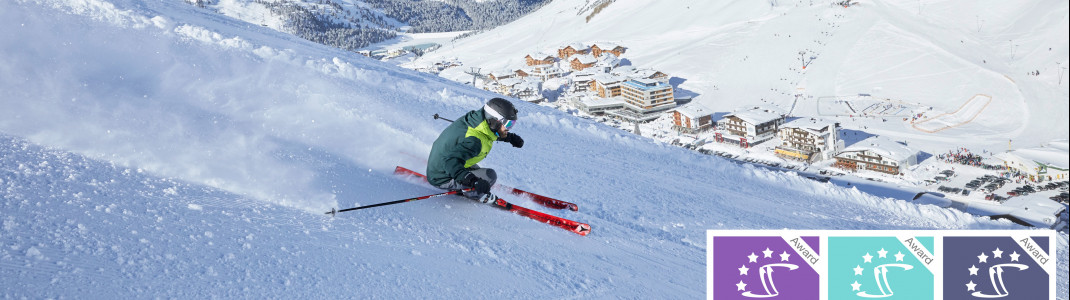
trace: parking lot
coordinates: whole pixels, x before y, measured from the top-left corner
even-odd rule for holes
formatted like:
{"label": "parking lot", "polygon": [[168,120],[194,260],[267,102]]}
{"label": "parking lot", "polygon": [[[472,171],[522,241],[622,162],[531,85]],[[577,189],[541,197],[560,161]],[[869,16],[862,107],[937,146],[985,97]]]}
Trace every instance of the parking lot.
{"label": "parking lot", "polygon": [[[1023,196],[1038,195],[1066,205],[1068,204],[1068,196],[1067,189],[1070,182],[1066,181],[1052,181],[1035,183],[1031,182],[1019,183],[1011,179],[976,171],[982,171],[959,168],[961,170],[943,170],[937,175],[925,182],[931,186],[936,185],[936,191],[949,195],[958,195],[968,199],[994,201],[1002,203],[1010,198]],[[964,172],[969,174],[961,174],[957,172]]]}

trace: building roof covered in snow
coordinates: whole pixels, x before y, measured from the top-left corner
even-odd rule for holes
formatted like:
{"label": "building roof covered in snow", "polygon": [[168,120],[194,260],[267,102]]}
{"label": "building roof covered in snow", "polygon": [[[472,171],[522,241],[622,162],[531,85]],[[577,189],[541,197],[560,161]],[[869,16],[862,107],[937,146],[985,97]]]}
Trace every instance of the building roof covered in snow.
{"label": "building roof covered in snow", "polygon": [[529,56],[533,59],[538,60],[551,60],[555,58],[555,56],[542,52],[535,52],[531,53],[528,53],[525,57]]}
{"label": "building roof covered in snow", "polygon": [[587,64],[592,64],[598,62],[598,61],[599,60],[592,55],[588,54],[584,54],[582,55],[574,56],[572,60],[577,60],[580,62],[578,63]]}
{"label": "building roof covered in snow", "polygon": [[559,48],[564,49],[570,47],[576,50],[584,50],[589,48],[581,43],[577,42],[573,42],[571,43],[560,46],[562,47]]}
{"label": "building roof covered in snow", "polygon": [[1033,169],[1042,165],[1061,170],[1067,170],[1070,166],[1070,151],[1067,147],[1067,139],[1053,142],[1041,147],[1017,149],[995,155],[995,157],[1009,162],[1017,162],[1024,165],[1027,169]]}
{"label": "building roof covered in snow", "polygon": [[620,66],[616,68],[615,68],[610,72],[614,74],[614,75],[625,76],[631,76],[636,72],[637,68],[635,66],[629,65],[625,65],[627,66]]}
{"label": "building roof covered in snow", "polygon": [[512,87],[521,90],[528,90],[537,91],[541,88],[540,87],[541,82],[537,81],[537,80],[526,79]]}
{"label": "building roof covered in snow", "polygon": [[656,75],[659,71],[647,68],[643,68],[641,69],[637,69],[633,72],[633,76],[641,78],[651,78]]}
{"label": "building roof covered in snow", "polygon": [[812,118],[799,118],[781,125],[781,128],[796,128],[808,131],[815,134],[819,134],[831,126],[835,126],[835,122],[820,119]]}
{"label": "building roof covered in snow", "polygon": [[608,50],[610,50],[619,47],[623,47],[618,44],[609,42],[595,42],[590,46],[596,46],[601,49]]}
{"label": "building roof covered in snow", "polygon": [[496,78],[506,78],[511,77],[516,75],[515,70],[507,69],[499,69],[491,71],[487,75],[492,76]]}
{"label": "building roof covered in snow", "polygon": [[583,70],[581,71],[573,72],[572,75],[572,81],[577,82],[588,82],[593,79],[596,75],[601,73],[595,73],[588,70]]}
{"label": "building roof covered in snow", "polygon": [[591,77],[591,79],[598,82],[603,84],[618,83],[623,81],[626,79],[625,77],[617,76],[610,74],[603,73],[599,73]]}
{"label": "building roof covered in snow", "polygon": [[780,112],[779,110],[760,107],[751,107],[736,111],[724,116],[727,117],[734,116],[741,119],[745,122],[756,125],[770,122],[783,117],[784,113]]}
{"label": "building roof covered in snow", "polygon": [[617,56],[610,54],[603,54],[602,56],[598,58],[599,62],[599,65],[614,67],[619,66],[619,65],[621,61]]}
{"label": "building roof covered in snow", "polygon": [[581,100],[584,106],[595,108],[593,107],[598,107],[617,106],[624,105],[625,101],[623,97],[618,96],[614,97],[603,98],[599,97],[585,97]]}
{"label": "building roof covered in snow", "polygon": [[524,82],[524,80],[520,78],[512,77],[513,78],[508,78],[497,81],[499,82],[497,83],[504,86],[508,86],[512,87]]}
{"label": "building roof covered in snow", "polygon": [[917,152],[907,146],[900,143],[881,136],[873,136],[846,147],[843,152],[853,152],[868,151],[896,161],[909,161],[911,156],[915,156]]}
{"label": "building roof covered in snow", "polygon": [[712,110],[698,103],[693,102],[675,109],[679,113],[692,119],[696,119],[698,118],[712,115]]}

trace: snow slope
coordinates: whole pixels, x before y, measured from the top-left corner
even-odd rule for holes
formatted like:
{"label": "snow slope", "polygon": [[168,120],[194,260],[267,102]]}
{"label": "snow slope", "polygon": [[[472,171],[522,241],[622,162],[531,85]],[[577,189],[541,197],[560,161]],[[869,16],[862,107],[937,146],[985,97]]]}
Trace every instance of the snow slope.
{"label": "snow slope", "polygon": [[[452,196],[324,217],[330,207],[351,207],[433,193],[439,190],[389,174],[395,164],[420,169],[432,141],[447,124],[429,117],[435,113],[457,117],[494,95],[310,43],[268,29],[211,14],[178,1],[22,0],[0,2],[0,103],[0,291],[5,298],[448,298],[700,298],[705,288],[705,229],[858,229],[1029,229],[1004,221],[993,221],[954,211],[881,198],[784,173],[753,168],[661,144],[542,107],[519,103],[521,122],[515,130],[528,142],[521,150],[501,145],[482,164],[499,170],[502,183],[577,202],[581,211],[553,213],[592,224],[593,234],[582,237]],[[1058,237],[1058,257],[1067,258],[1067,235]],[[1067,263],[1059,261],[1058,282],[1067,281]],[[1066,299],[1067,284],[1059,283],[1059,299]],[[516,204],[534,206],[520,198]]]}

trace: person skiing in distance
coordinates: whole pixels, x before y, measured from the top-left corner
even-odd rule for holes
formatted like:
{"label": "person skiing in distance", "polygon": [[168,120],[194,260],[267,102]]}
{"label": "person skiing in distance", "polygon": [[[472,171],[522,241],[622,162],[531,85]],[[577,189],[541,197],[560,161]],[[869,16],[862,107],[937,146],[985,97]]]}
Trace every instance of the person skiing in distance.
{"label": "person skiing in distance", "polygon": [[495,141],[506,142],[517,148],[524,146],[524,141],[519,135],[509,132],[517,122],[517,110],[511,102],[501,98],[492,98],[480,109],[472,110],[456,120],[441,133],[433,144],[429,155],[426,173],[428,182],[437,187],[449,190],[474,189],[474,191],[462,193],[465,197],[485,203],[492,203],[498,198],[489,191],[497,179],[495,170],[487,168],[480,168],[477,164],[488,155]]}

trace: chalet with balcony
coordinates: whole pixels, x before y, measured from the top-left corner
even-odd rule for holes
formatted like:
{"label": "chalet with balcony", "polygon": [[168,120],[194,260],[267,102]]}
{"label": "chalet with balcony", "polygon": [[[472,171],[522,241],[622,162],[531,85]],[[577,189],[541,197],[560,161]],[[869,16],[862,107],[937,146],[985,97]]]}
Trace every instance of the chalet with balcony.
{"label": "chalet with balcony", "polygon": [[777,134],[782,143],[775,148],[775,154],[780,157],[812,163],[818,161],[830,159],[843,147],[843,142],[838,137],[838,123],[809,118],[801,118],[784,124],[778,129]]}
{"label": "chalet with balcony", "polygon": [[503,69],[492,71],[486,77],[495,82],[500,81],[506,79],[512,78],[516,78],[517,74],[515,70]]}
{"label": "chalet with balcony", "polygon": [[835,156],[835,166],[850,171],[867,170],[896,175],[901,174],[902,170],[917,163],[917,152],[902,144],[879,136],[873,136],[847,147]]}
{"label": "chalet with balcony", "polygon": [[596,63],[598,63],[598,59],[591,55],[587,54],[580,54],[582,55],[577,55],[571,58],[570,62],[570,66],[572,70],[577,71],[581,71],[588,68],[595,66]]}
{"label": "chalet with balcony", "polygon": [[594,44],[590,47],[591,53],[597,57],[600,57],[603,53],[607,53],[619,57],[625,53],[626,48],[622,46],[613,43],[599,42]]}
{"label": "chalet with balcony", "polygon": [[566,72],[562,70],[555,64],[551,64],[545,65],[538,65],[530,66],[530,69],[528,69],[528,75],[538,78],[544,81],[549,80],[547,79],[562,77]]}
{"label": "chalet with balcony", "polygon": [[743,138],[749,144],[757,144],[765,141],[771,139],[776,136],[777,129],[785,122],[785,115],[780,111],[773,109],[758,107],[752,107],[744,109],[725,115],[722,119],[717,122],[718,129],[726,131],[729,134]]}
{"label": "chalet with balcony", "polygon": [[573,92],[584,92],[589,90],[593,90],[593,85],[592,81],[594,77],[599,74],[587,71],[582,71],[580,72],[575,72],[569,77],[571,90]]}
{"label": "chalet with balcony", "polygon": [[527,66],[550,65],[554,64],[557,60],[557,58],[551,55],[543,53],[536,53],[532,54],[528,54],[525,58]]}
{"label": "chalet with balcony", "polygon": [[562,47],[557,50],[558,58],[563,59],[567,59],[574,55],[580,54],[581,55],[590,53],[590,49],[587,47],[579,43],[571,43],[573,44],[566,45]]}
{"label": "chalet with balcony", "polygon": [[679,107],[673,111],[673,117],[674,129],[680,132],[689,133],[694,133],[710,129],[712,126],[712,111],[704,106],[696,103],[692,103],[685,106]]}
{"label": "chalet with balcony", "polygon": [[627,78],[602,73],[604,74],[598,74],[591,76],[590,83],[590,89],[588,90],[595,92],[599,97],[606,98],[621,96],[621,85]]}
{"label": "chalet with balcony", "polygon": [[541,84],[538,80],[519,78],[508,78],[497,81],[492,90],[500,94],[531,102],[541,102],[543,98],[540,91]]}

